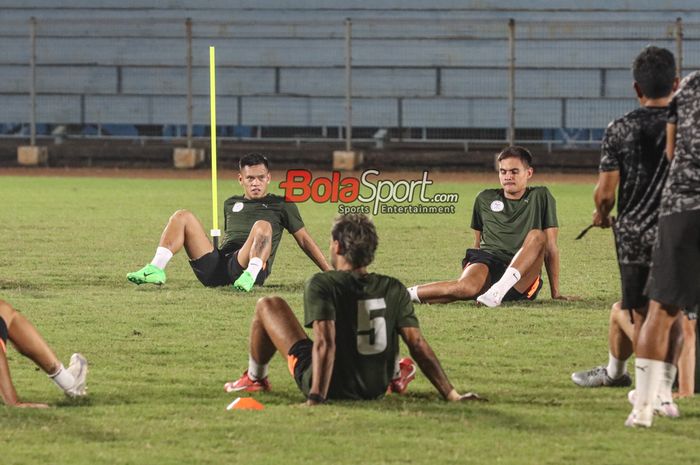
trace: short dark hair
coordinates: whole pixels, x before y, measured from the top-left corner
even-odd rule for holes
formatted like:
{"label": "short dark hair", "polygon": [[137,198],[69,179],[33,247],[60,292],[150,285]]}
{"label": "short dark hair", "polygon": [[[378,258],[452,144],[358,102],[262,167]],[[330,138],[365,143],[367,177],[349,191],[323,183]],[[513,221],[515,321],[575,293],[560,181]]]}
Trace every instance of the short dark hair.
{"label": "short dark hair", "polygon": [[508,158],[517,158],[521,160],[526,167],[532,166],[532,156],[530,152],[525,148],[520,146],[509,146],[504,149],[498,154],[497,161],[500,162]]}
{"label": "short dark hair", "polygon": [[635,58],[632,69],[634,79],[643,95],[648,98],[662,98],[670,95],[673,89],[673,84],[676,77],[675,61],[673,53],[666,49],[654,46],[648,46]]}
{"label": "short dark hair", "polygon": [[239,170],[241,170],[246,166],[253,166],[263,164],[265,168],[269,170],[269,164],[268,160],[266,156],[260,153],[256,152],[252,152],[244,155],[240,158],[239,163]]}
{"label": "short dark hair", "polygon": [[339,254],[343,256],[355,269],[367,266],[373,261],[375,252],[378,245],[378,236],[374,224],[368,217],[363,214],[348,214],[337,217],[331,231],[332,240],[338,241],[340,247]]}

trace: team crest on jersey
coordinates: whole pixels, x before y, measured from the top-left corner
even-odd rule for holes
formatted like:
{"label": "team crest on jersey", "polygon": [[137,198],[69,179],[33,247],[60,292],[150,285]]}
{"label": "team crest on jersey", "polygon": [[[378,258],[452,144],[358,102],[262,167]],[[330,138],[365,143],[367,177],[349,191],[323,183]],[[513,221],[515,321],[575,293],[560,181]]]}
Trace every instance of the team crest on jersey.
{"label": "team crest on jersey", "polygon": [[244,209],[244,204],[241,202],[237,202],[233,205],[232,210],[234,212],[239,212]]}
{"label": "team crest on jersey", "polygon": [[504,207],[504,203],[500,200],[496,200],[491,203],[490,207],[493,212],[499,212],[503,211]]}

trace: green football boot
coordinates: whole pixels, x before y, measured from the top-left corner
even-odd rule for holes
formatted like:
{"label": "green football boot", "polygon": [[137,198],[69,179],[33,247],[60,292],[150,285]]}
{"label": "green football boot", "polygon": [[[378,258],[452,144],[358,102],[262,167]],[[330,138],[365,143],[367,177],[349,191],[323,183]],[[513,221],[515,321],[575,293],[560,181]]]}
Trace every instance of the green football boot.
{"label": "green football boot", "polygon": [[129,281],[138,285],[147,283],[152,284],[161,285],[166,282],[166,276],[164,270],[152,264],[148,264],[140,270],[126,274]]}
{"label": "green football boot", "polygon": [[255,281],[253,277],[250,272],[246,270],[239,277],[233,284],[234,289],[241,291],[248,292],[252,289]]}

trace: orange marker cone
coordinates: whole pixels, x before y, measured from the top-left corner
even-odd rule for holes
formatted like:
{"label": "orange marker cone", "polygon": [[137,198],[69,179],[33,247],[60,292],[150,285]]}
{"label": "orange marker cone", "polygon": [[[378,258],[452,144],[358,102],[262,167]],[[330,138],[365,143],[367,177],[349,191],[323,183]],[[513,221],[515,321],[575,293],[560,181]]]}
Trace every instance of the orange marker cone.
{"label": "orange marker cone", "polygon": [[228,410],[263,410],[264,408],[263,404],[262,404],[253,398],[249,397],[238,397],[229,404],[226,408]]}

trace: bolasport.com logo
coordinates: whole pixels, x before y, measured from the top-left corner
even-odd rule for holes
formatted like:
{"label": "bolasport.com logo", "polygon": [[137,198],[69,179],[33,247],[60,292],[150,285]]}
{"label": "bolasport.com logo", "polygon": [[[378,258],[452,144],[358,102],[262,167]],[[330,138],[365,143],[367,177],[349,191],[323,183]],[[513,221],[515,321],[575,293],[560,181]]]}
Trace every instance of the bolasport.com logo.
{"label": "bolasport.com logo", "polygon": [[[284,191],[285,200],[292,202],[304,202],[310,200],[317,203],[339,203],[338,210],[339,214],[355,213],[374,214],[454,214],[459,197],[458,193],[439,193],[429,194],[426,189],[434,182],[428,178],[428,171],[423,171],[421,179],[407,180],[397,180],[381,179],[379,170],[372,169],[364,171],[359,178],[351,176],[342,178],[340,171],[333,171],[330,177],[314,177],[309,169],[287,170],[286,179],[279,184]],[[350,205],[356,202],[361,204]]]}

